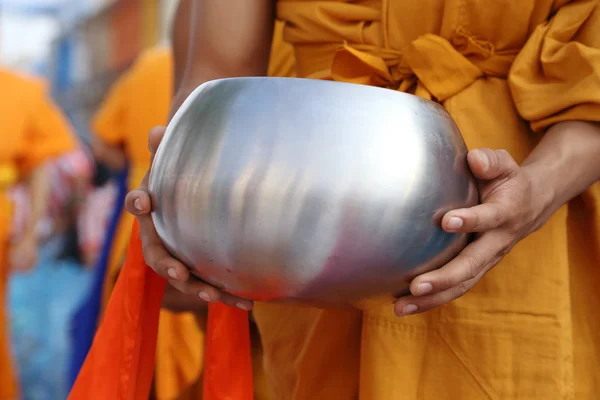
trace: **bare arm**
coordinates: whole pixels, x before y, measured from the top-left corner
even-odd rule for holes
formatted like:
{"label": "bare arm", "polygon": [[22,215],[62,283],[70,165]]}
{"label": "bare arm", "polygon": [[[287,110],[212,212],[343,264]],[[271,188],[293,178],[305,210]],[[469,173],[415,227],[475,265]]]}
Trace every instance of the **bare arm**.
{"label": "bare arm", "polygon": [[264,0],[241,1],[237,0],[181,0],[173,24],[173,50],[175,75],[174,79],[175,95],[172,105],[171,116],[191,92],[199,85],[209,80],[228,77],[247,76],[261,76],[267,73],[274,21],[274,0]]}
{"label": "bare arm", "polygon": [[95,159],[104,164],[113,171],[120,171],[124,169],[127,161],[124,149],[120,146],[110,145],[95,137],[91,137],[91,147],[92,153]]}
{"label": "bare arm", "polygon": [[32,171],[31,175],[28,177],[27,182],[31,196],[31,218],[28,222],[25,232],[25,235],[31,235],[35,236],[36,227],[39,221],[43,218],[46,211],[46,201],[49,190],[49,186],[45,172],[44,166],[40,166]]}
{"label": "bare arm", "polygon": [[34,266],[37,260],[37,255],[38,239],[36,230],[38,223],[44,216],[46,209],[46,201],[49,190],[49,186],[44,171],[44,167],[41,165],[34,169],[26,179],[25,182],[29,190],[31,202],[31,216],[27,222],[27,224],[19,241],[12,246],[10,256],[10,264],[13,269],[23,271],[28,270]]}
{"label": "bare arm", "polygon": [[600,124],[581,121],[568,121],[556,124],[548,129],[541,141],[525,161],[522,166],[529,171],[531,175],[538,179],[531,179],[542,185],[546,188],[540,191],[546,199],[547,206],[540,219],[546,220],[561,206],[584,191],[600,178]]}

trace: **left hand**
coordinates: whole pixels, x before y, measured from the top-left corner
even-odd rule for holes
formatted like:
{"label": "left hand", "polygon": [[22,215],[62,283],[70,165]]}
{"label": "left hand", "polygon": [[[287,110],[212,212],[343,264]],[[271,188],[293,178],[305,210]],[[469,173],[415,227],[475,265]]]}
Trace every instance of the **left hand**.
{"label": "left hand", "polygon": [[453,210],[445,214],[442,220],[442,227],[446,232],[477,233],[476,239],[461,251],[458,256],[439,269],[421,275],[413,279],[410,286],[411,295],[399,298],[395,303],[395,312],[398,317],[423,312],[450,302],[464,295],[513,248],[515,244],[542,226],[548,217],[546,211],[549,197],[536,185],[542,180],[534,178],[527,168],[519,166],[506,150],[477,149],[469,152],[467,159],[472,173],[479,181],[479,193],[482,204],[469,208]]}
{"label": "left hand", "polygon": [[34,267],[37,261],[38,245],[36,237],[34,233],[29,233],[22,236],[20,240],[11,247],[10,254],[10,262],[11,270],[15,271],[24,272],[28,271]]}

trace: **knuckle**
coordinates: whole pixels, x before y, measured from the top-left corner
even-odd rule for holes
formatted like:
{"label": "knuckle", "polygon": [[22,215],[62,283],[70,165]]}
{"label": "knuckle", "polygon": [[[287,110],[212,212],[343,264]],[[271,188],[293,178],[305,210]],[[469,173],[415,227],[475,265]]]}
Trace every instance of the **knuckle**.
{"label": "knuckle", "polygon": [[490,163],[490,167],[495,169],[496,168],[501,164],[501,150],[492,150],[488,152],[488,156]]}
{"label": "knuckle", "polygon": [[498,161],[505,161],[512,158],[509,152],[505,149],[499,149],[495,151],[496,155]]}
{"label": "knuckle", "polygon": [[221,297],[221,302],[228,306],[235,307],[239,300],[235,297],[227,294],[223,294]]}
{"label": "knuckle", "polygon": [[153,267],[155,270],[159,270],[166,273],[170,266],[168,257],[163,256],[161,257],[157,257],[156,259]]}
{"label": "knuckle", "polygon": [[512,235],[507,235],[502,245],[499,249],[496,254],[499,259],[501,259],[505,257],[505,256],[509,254],[513,246],[514,241]]}
{"label": "knuckle", "polygon": [[503,258],[507,255],[509,254],[510,250],[511,249],[507,246],[503,246],[498,253],[497,252],[498,257]]}
{"label": "knuckle", "polygon": [[[180,288],[179,290],[184,293],[194,297],[199,298],[199,292],[204,289],[203,288],[196,285],[191,284],[188,282],[184,282],[179,284]],[[210,297],[213,298],[215,297]]]}
{"label": "knuckle", "polygon": [[497,168],[501,168],[507,171],[509,175],[515,173],[517,165],[512,156],[506,149],[499,149],[494,152],[495,156],[495,164]]}
{"label": "knuckle", "polygon": [[480,229],[481,225],[481,220],[480,216],[478,212],[473,212],[471,218],[472,229],[475,230],[476,230]]}
{"label": "knuckle", "polygon": [[471,256],[466,260],[465,267],[467,271],[467,275],[468,279],[472,279],[476,277],[480,272],[482,268],[483,263],[480,257],[478,256]]}
{"label": "knuckle", "polygon": [[155,254],[153,250],[152,245],[146,241],[142,239],[142,253],[145,261],[147,265],[152,267],[155,263]]}
{"label": "knuckle", "polygon": [[442,290],[446,288],[449,288],[455,285],[456,284],[456,280],[452,275],[448,275],[441,279],[441,284],[438,290]]}
{"label": "knuckle", "polygon": [[497,164],[502,165],[507,165],[511,164],[512,157],[509,152],[505,149],[500,149],[495,152]]}
{"label": "knuckle", "polygon": [[499,207],[494,207],[491,212],[491,226],[492,228],[496,228],[502,225],[504,220],[504,214],[505,216],[504,210]]}
{"label": "knuckle", "polygon": [[463,295],[467,294],[470,289],[470,285],[466,282],[463,282],[461,283],[455,287],[454,292],[455,298],[459,298],[465,296]]}

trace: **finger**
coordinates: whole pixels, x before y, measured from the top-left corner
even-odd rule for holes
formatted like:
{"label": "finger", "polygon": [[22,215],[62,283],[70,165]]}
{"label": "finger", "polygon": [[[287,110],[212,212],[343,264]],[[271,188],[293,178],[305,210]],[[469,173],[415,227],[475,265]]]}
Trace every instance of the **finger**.
{"label": "finger", "polygon": [[130,191],[126,196],[125,201],[125,207],[128,212],[136,216],[141,216],[149,214],[152,210],[151,199],[149,193],[141,189]]}
{"label": "finger", "polygon": [[443,229],[448,232],[461,232],[465,233],[474,232],[483,232],[495,229],[507,223],[513,217],[513,211],[510,207],[504,204],[494,203],[490,203],[481,204],[473,207],[461,209],[453,210],[445,214],[441,224]]}
{"label": "finger", "polygon": [[181,292],[196,296],[200,300],[212,303],[221,302],[229,306],[235,307],[249,312],[253,307],[253,301],[251,300],[242,298],[222,291],[209,284],[191,276],[187,282],[170,281],[173,286]]}
{"label": "finger", "polygon": [[161,243],[152,242],[149,244],[143,245],[143,253],[146,264],[162,277],[174,281],[179,281],[184,282],[188,280],[189,276],[189,269],[182,263],[171,256]]}
{"label": "finger", "polygon": [[505,150],[493,150],[484,148],[482,149],[474,149],[469,152],[467,158],[471,171],[476,178],[484,180],[490,180],[505,177],[518,170],[519,166],[509,153]]}
{"label": "finger", "polygon": [[171,256],[171,255],[164,246],[160,238],[157,233],[150,215],[137,216],[140,226],[140,238],[142,242],[142,247],[145,263],[161,276],[168,279],[184,282],[187,281],[190,275],[188,269],[183,263]]}
{"label": "finger", "polygon": [[400,317],[424,312],[451,302],[465,295],[479,280],[482,275],[481,276],[462,283],[459,285],[445,290],[441,292],[419,297],[411,296],[402,297],[395,302],[394,307],[395,314]]}
{"label": "finger", "polygon": [[152,243],[144,247],[143,251],[146,264],[161,276],[167,279],[184,282],[188,280],[190,275],[187,267],[183,263],[171,256],[161,243]]}
{"label": "finger", "polygon": [[[166,128],[161,126],[156,126],[149,131],[148,140],[148,147],[150,151],[151,155],[150,160],[150,165],[152,165],[156,151],[164,135]],[[149,174],[150,168],[145,174],[140,184],[139,190],[148,190]]]}
{"label": "finger", "polygon": [[155,126],[149,131],[148,138],[148,147],[152,155],[154,155],[163,138],[166,131],[166,127],[162,126]]}
{"label": "finger", "polygon": [[231,293],[222,292],[221,302],[229,306],[238,308],[245,311],[251,311],[253,308],[253,300],[246,299],[230,294]]}
{"label": "finger", "polygon": [[471,280],[486,272],[492,267],[498,263],[509,247],[507,240],[498,234],[488,233],[483,235],[463,249],[455,258],[440,268],[421,275],[413,279],[410,285],[410,290],[413,296],[418,296],[429,295],[441,292]]}

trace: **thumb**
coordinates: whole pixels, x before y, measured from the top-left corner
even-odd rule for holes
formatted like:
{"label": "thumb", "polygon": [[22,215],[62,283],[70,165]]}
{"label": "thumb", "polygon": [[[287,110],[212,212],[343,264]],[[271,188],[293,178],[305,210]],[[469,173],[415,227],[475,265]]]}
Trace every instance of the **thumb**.
{"label": "thumb", "polygon": [[149,130],[148,139],[148,147],[153,157],[155,154],[166,131],[166,127],[162,126],[156,126]]}
{"label": "thumb", "polygon": [[467,156],[468,163],[472,173],[477,178],[483,180],[491,180],[505,177],[516,171],[519,167],[516,162],[509,153],[505,150],[479,149],[474,149],[469,152]]}

